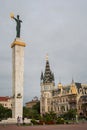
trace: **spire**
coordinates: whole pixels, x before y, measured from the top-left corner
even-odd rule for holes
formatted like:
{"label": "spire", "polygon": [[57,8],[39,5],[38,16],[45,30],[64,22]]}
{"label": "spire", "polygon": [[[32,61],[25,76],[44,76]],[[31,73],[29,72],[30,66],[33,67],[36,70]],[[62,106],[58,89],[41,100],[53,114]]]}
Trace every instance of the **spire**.
{"label": "spire", "polygon": [[46,54],[46,61],[48,61],[48,54]]}
{"label": "spire", "polygon": [[45,70],[43,78],[43,83],[52,83],[54,80],[54,75],[50,69],[50,66],[48,58],[48,53],[46,56],[46,63]]}
{"label": "spire", "polygon": [[72,84],[74,84],[74,80],[72,76]]}

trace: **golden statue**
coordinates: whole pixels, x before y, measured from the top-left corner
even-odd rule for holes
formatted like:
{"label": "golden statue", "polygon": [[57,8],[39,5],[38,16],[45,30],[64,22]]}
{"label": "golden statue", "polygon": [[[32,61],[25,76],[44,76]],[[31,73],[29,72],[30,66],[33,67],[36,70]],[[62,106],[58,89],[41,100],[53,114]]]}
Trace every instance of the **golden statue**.
{"label": "golden statue", "polygon": [[19,15],[17,15],[17,18],[15,18],[13,13],[11,13],[10,17],[15,20],[17,24],[16,27],[16,37],[20,38],[20,34],[21,22],[23,22],[19,19]]}

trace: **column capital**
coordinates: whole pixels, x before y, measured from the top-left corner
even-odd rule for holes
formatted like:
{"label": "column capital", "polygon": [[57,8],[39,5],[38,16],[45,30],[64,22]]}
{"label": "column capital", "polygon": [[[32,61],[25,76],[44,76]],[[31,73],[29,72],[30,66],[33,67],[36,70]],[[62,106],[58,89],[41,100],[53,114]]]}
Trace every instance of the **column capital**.
{"label": "column capital", "polygon": [[12,48],[16,45],[20,46],[24,46],[25,48],[26,45],[22,39],[18,38],[17,37],[11,45],[11,49]]}

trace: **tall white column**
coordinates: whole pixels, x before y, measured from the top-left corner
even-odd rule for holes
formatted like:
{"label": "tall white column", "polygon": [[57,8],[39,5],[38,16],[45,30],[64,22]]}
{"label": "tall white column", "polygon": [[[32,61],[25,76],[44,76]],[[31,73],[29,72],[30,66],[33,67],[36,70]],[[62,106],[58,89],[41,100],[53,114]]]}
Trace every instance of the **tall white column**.
{"label": "tall white column", "polygon": [[20,38],[16,38],[14,42],[13,42],[11,46],[12,50],[12,97],[13,95],[12,104],[12,118],[16,118],[16,120],[18,116],[22,118],[23,110],[23,93],[24,77],[24,48],[26,45]]}

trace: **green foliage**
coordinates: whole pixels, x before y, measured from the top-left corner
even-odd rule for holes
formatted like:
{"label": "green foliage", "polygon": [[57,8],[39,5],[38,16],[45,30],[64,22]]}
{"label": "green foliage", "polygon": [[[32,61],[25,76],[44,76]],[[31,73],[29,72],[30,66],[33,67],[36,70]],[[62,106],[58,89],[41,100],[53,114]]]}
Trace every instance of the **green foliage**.
{"label": "green foliage", "polygon": [[64,119],[62,118],[57,118],[57,119],[56,123],[59,124],[64,124]]}
{"label": "green foliage", "polygon": [[30,114],[30,112],[28,108],[24,107],[23,108],[23,117],[30,118],[28,117]]}
{"label": "green foliage", "polygon": [[31,108],[29,108],[23,107],[23,117],[29,118],[32,119],[39,119],[40,115],[40,102],[36,102],[38,103]]}
{"label": "green foliage", "polygon": [[8,117],[12,117],[12,110],[4,107],[0,104],[0,120],[10,118]]}
{"label": "green foliage", "polygon": [[40,102],[38,102],[31,108],[37,111],[39,115],[40,113]]}
{"label": "green foliage", "polygon": [[72,120],[72,119],[76,118],[77,111],[75,110],[77,109],[70,109],[68,112],[63,115],[63,118],[68,120]]}
{"label": "green foliage", "polygon": [[51,113],[45,113],[47,114],[43,115],[43,121],[47,124],[54,124],[56,119],[57,118],[55,113],[53,112],[49,112]]}
{"label": "green foliage", "polygon": [[32,119],[31,122],[34,126],[35,125],[40,124],[34,119]]}

